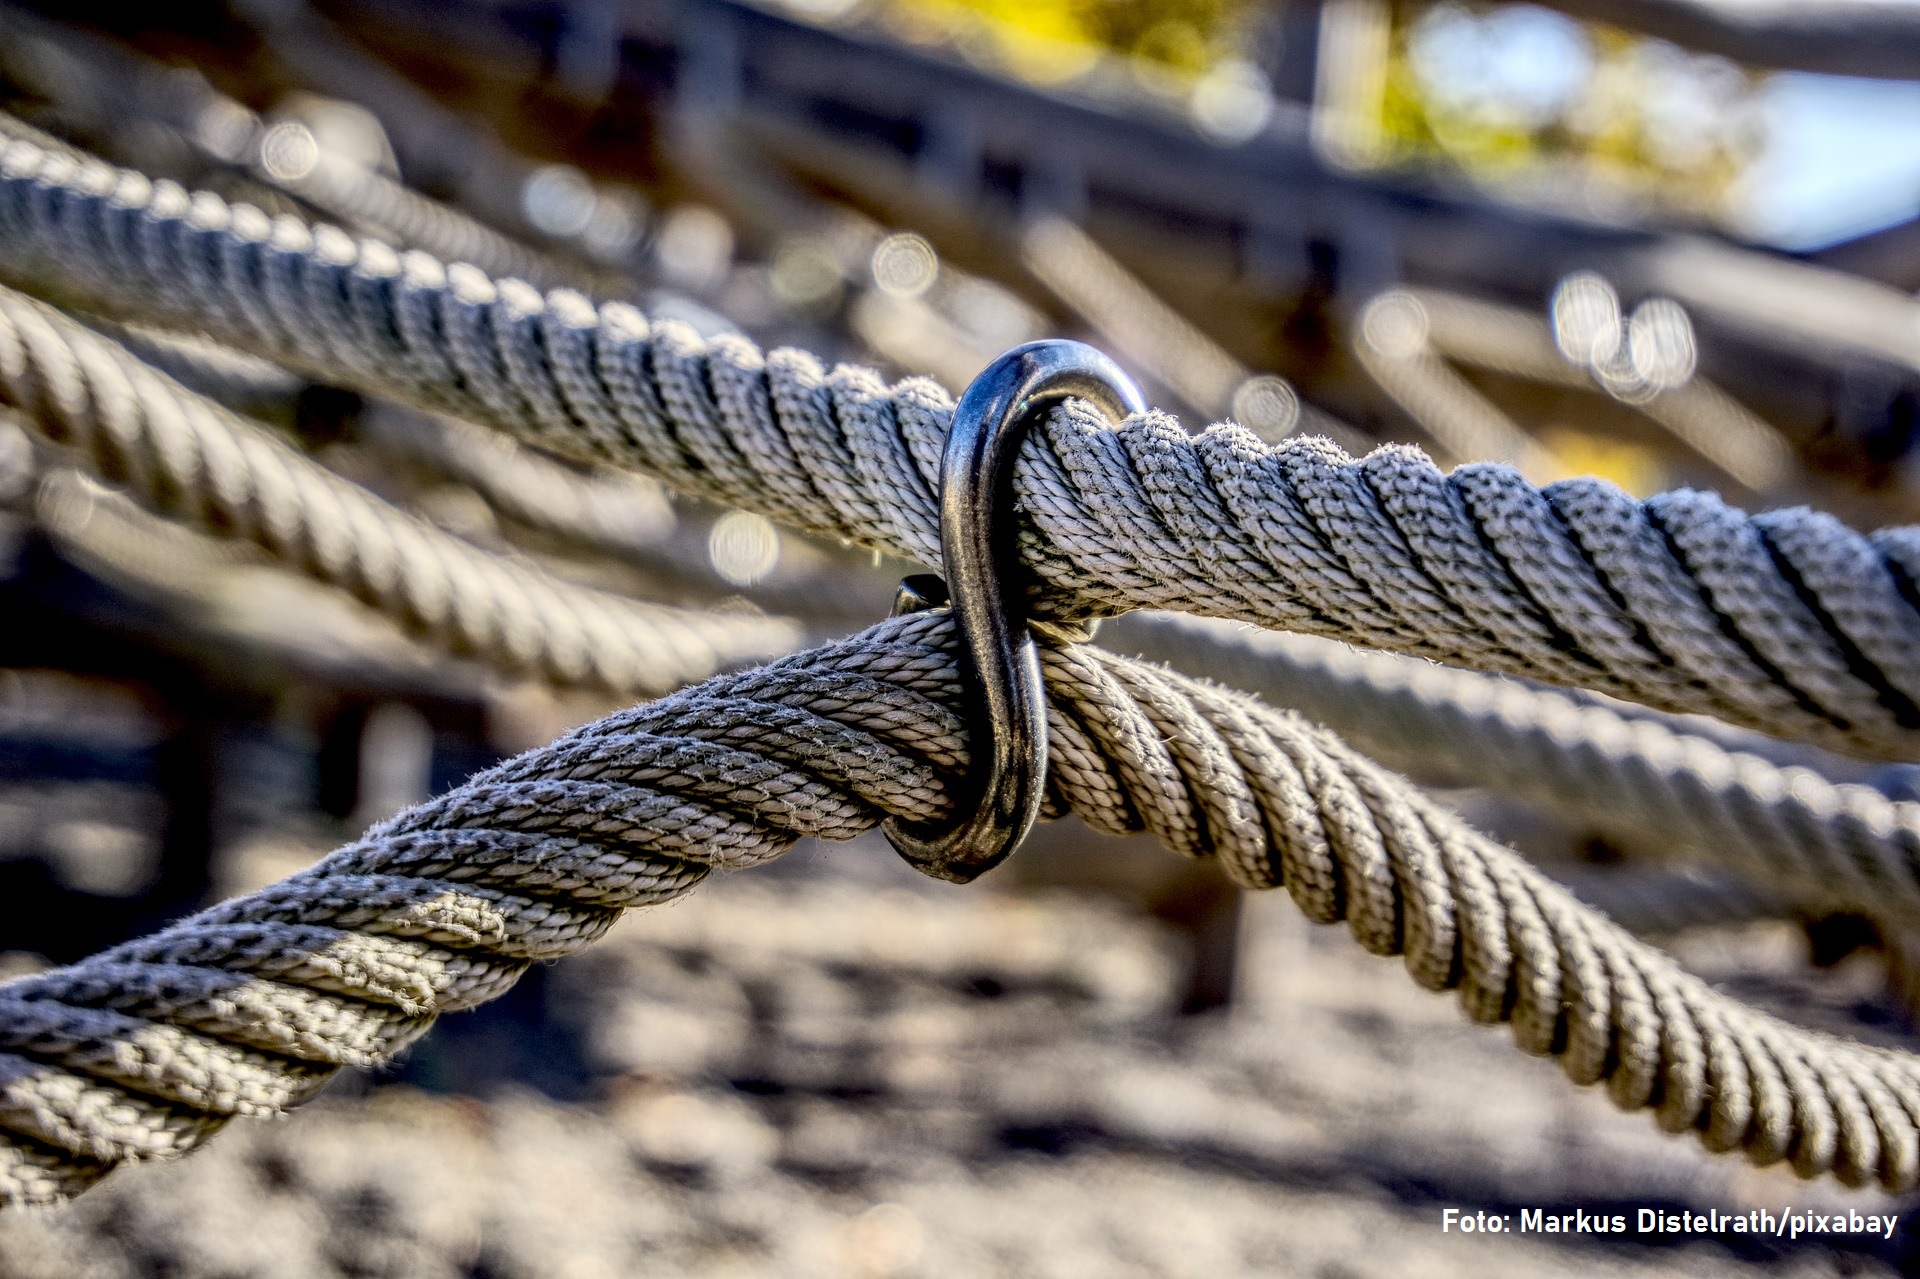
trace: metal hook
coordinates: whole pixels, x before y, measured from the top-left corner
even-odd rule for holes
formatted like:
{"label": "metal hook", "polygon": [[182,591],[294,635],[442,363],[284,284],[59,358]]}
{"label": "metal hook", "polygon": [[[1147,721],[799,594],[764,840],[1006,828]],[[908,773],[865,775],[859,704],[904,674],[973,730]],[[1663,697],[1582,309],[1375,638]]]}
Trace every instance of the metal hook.
{"label": "metal hook", "polygon": [[1046,705],[1037,651],[1029,631],[1011,520],[996,517],[1009,500],[1012,463],[1025,429],[1038,416],[1068,397],[1089,400],[1117,421],[1147,408],[1139,387],[1104,354],[1080,342],[1049,340],[1024,344],[1000,356],[970,383],[956,406],[943,453],[941,475],[941,539],[946,579],[918,574],[903,580],[893,615],[950,604],[962,642],[962,674],[969,691],[969,730],[974,772],[971,810],[944,828],[914,827],[889,818],[881,827],[903,859],[932,877],[965,884],[999,863],[1022,841],[1040,813],[1047,762]]}

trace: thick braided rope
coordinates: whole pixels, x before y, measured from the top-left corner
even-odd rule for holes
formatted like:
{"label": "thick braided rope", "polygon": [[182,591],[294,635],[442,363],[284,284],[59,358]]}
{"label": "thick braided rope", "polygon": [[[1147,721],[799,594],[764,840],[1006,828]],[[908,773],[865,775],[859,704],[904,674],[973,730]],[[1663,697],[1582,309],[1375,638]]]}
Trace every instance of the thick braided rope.
{"label": "thick braided rope", "polygon": [[789,652],[800,639],[796,625],[781,619],[716,615],[640,602],[561,580],[459,541],[321,467],[254,425],[183,388],[116,345],[41,303],[0,287],[0,403],[162,512],[227,536],[250,540],[319,579],[345,588],[428,637],[513,670],[531,670],[565,684],[586,684],[626,693],[661,693],[733,664]]}
{"label": "thick braided rope", "polygon": [[1164,616],[1127,618],[1116,647],[1233,685],[1304,713],[1390,765],[1418,770],[1439,767],[1455,779],[1491,786],[1662,851],[1683,849],[1793,889],[1802,903],[1853,909],[1878,917],[1920,922],[1920,803],[1891,799],[1869,785],[1836,782],[1807,767],[1783,764],[1730,747],[1649,712],[1627,715],[1591,700],[1496,677],[1344,647],[1309,637],[1252,633],[1210,621]]}
{"label": "thick braided rope", "polygon": [[[1110,431],[1087,406],[1069,405],[1031,435],[1015,469],[1015,494],[1026,519],[1022,550],[1046,608],[1073,615],[1171,606],[1579,686],[1872,755],[1909,756],[1920,741],[1920,618],[1912,602],[1920,532],[1893,529],[1865,539],[1824,515],[1795,509],[1749,518],[1706,494],[1679,491],[1638,503],[1601,481],[1573,480],[1538,490],[1505,466],[1469,466],[1444,476],[1414,449],[1384,448],[1358,463],[1322,440],[1268,445],[1231,423],[1190,438],[1167,416],[1149,413]],[[531,287],[283,218],[16,141],[0,153],[0,270],[43,273],[145,315],[205,327],[226,341],[328,378],[488,424],[540,443],[650,472],[674,486],[822,534],[937,563],[936,464],[952,402],[934,383],[912,378],[888,388],[871,370],[825,369],[802,351],[762,352],[738,335],[704,341],[680,323],[650,323],[634,308]]]}
{"label": "thick braided rope", "polygon": [[[513,520],[587,548],[613,552],[623,557],[667,560],[684,571],[684,557],[669,557],[660,545],[678,525],[666,487],[648,477],[602,465],[586,471],[526,447],[510,437],[443,415],[431,415],[376,401],[357,412],[358,440],[391,455],[398,455],[472,488],[495,510]],[[313,385],[304,377],[272,363],[222,345],[168,331],[125,326],[96,320],[90,326],[187,389],[245,416],[277,422],[295,419],[300,394]]]}
{"label": "thick braided rope", "polygon": [[[601,935],[623,908],[677,897],[710,871],[764,863],[804,834],[844,840],[886,816],[937,821],[969,763],[947,617],[936,613],[886,622],[852,638],[623,712],[506,763],[374,829],[309,870],[82,962],[0,987],[0,1199],[42,1203],[77,1191],[123,1160],[182,1154],[234,1116],[278,1111],[308,1098],[340,1064],[379,1062],[419,1036],[438,1014],[499,996],[529,963],[569,953]],[[1284,886],[1313,920],[1345,920],[1361,944],[1381,955],[1403,953],[1413,979],[1432,989],[1458,988],[1470,1016],[1508,1023],[1524,1051],[1557,1056],[1568,1076],[1719,1150],[1902,1190],[1920,1181],[1920,1060],[1794,1028],[1722,996],[1379,767],[1296,715],[1096,648],[1046,649],[1053,753],[1049,800],[1107,831],[1151,831],[1178,853],[1211,858],[1248,888]]]}

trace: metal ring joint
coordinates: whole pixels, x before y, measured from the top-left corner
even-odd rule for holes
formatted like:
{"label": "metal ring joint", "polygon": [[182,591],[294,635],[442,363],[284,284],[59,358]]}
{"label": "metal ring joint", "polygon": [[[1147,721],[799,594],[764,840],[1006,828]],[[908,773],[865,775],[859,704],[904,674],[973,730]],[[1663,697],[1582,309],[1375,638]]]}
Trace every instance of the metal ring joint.
{"label": "metal ring joint", "polygon": [[1104,354],[1080,342],[1050,340],[1023,344],[1000,356],[974,379],[956,404],[942,457],[940,506],[942,556],[946,577],[916,575],[903,580],[894,615],[949,605],[960,637],[973,774],[958,817],[941,827],[916,826],[889,818],[881,828],[896,852],[925,874],[954,883],[968,883],[1006,858],[1034,825],[1042,805],[1047,761],[1046,703],[1038,656],[1026,617],[1025,594],[1010,513],[1012,463],[1028,425],[1068,397],[1090,401],[1117,421],[1147,408],[1139,387]]}

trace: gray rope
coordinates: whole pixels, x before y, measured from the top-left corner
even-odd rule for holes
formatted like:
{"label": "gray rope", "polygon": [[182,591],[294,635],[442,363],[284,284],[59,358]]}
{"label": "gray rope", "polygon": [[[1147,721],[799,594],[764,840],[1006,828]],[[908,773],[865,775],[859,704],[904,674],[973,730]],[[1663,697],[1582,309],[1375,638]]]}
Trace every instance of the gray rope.
{"label": "gray rope", "polygon": [[1800,920],[1823,913],[1800,896],[1754,878],[1694,862],[1675,865],[1635,862],[1626,864],[1590,865],[1563,862],[1552,866],[1549,874],[1577,897],[1635,935],[1656,940],[1692,930],[1746,925],[1761,921]]}
{"label": "gray rope", "polygon": [[322,151],[308,171],[296,177],[280,177],[260,168],[259,176],[305,201],[323,214],[402,246],[420,249],[443,260],[469,263],[491,274],[513,276],[545,288],[568,286],[599,294],[632,294],[632,281],[609,274],[592,272],[517,241],[453,207],[416,192],[389,177]]}
{"label": "gray rope", "polygon": [[453,419],[380,405],[370,406],[360,423],[364,439],[381,449],[423,463],[472,487],[491,507],[518,522],[585,547],[611,552],[625,559],[656,563],[670,559],[663,545],[676,528],[677,519],[664,488],[655,480],[609,468],[585,474],[496,432]]}
{"label": "gray rope", "polygon": [[1391,765],[1419,770],[1440,767],[1449,777],[1500,789],[1661,851],[1684,848],[1770,882],[1793,886],[1803,904],[1844,907],[1882,918],[1920,919],[1920,803],[1891,799],[1869,785],[1834,782],[1808,766],[1784,765],[1647,714],[1627,715],[1589,699],[1467,671],[1345,648],[1307,637],[1251,633],[1193,618],[1128,617],[1109,644],[1229,683],[1304,713]]}
{"label": "gray rope", "polygon": [[[1897,530],[1864,539],[1823,514],[1793,509],[1750,519],[1708,495],[1681,491],[1638,503],[1601,481],[1573,480],[1537,490],[1505,466],[1469,466],[1444,476],[1414,450],[1388,447],[1357,463],[1321,440],[1267,445],[1231,423],[1190,438],[1165,416],[1151,413],[1110,432],[1090,409],[1068,405],[1031,436],[1015,472],[1015,494],[1027,521],[1021,548],[1047,610],[1082,615],[1171,606],[1604,691],[1666,709],[1705,712],[1759,729],[1873,755],[1909,757],[1920,739],[1920,621],[1908,597],[1920,567],[1920,532]],[[383,394],[451,412],[546,445],[648,471],[677,487],[816,532],[936,563],[935,465],[951,402],[936,385],[912,378],[889,388],[866,369],[825,369],[801,351],[762,353],[738,335],[704,341],[679,323],[652,324],[629,306],[552,293],[284,219],[14,141],[0,156],[0,265],[15,276],[44,271],[150,316],[204,326],[234,345]]]}
{"label": "gray rope", "polygon": [[82,317],[83,322],[193,393],[208,398],[242,416],[281,425],[293,425],[297,419],[300,393],[312,384],[303,377],[264,360],[194,336],[156,329]]}
{"label": "gray rope", "polygon": [[[379,401],[364,404],[356,415],[359,441],[472,488],[495,511],[519,523],[587,549],[661,565],[686,576],[690,556],[664,545],[678,523],[666,488],[650,478],[604,466],[585,471],[521,445],[510,437],[441,415],[429,415]],[[179,333],[94,320],[90,326],[187,389],[247,417],[292,424],[300,392],[316,384],[278,365],[215,343]]]}
{"label": "gray rope", "polygon": [[[124,159],[140,164],[139,155],[123,151],[135,139],[161,138],[163,146],[145,145],[146,152],[187,151],[217,170],[240,175],[294,197],[294,203],[355,230],[546,287],[570,286],[592,293],[631,294],[631,281],[583,269],[521,242],[382,173],[324,149],[303,123],[288,121],[281,126],[305,134],[277,137],[278,155],[262,151],[271,127],[243,104],[197,76],[185,77],[163,63],[26,13],[0,9],[0,69],[38,96],[56,103],[64,119],[80,124],[90,136],[112,139]],[[0,134],[21,137],[56,150],[70,145],[0,111]]]}
{"label": "gray rope", "polygon": [[[309,870],[82,962],[0,987],[0,1200],[39,1204],[76,1192],[120,1162],[187,1152],[234,1116],[279,1111],[309,1098],[340,1064],[381,1062],[422,1034],[438,1014],[499,996],[529,963],[570,953],[601,935],[624,908],[678,897],[709,872],[763,864],[803,835],[848,839],[886,816],[938,821],[969,761],[945,614],[891,620],[855,637],[620,713],[502,765],[374,829]],[[1509,1021],[1523,1050],[1558,1057],[1567,1075],[1718,1149],[1899,1190],[1920,1182],[1920,1060],[1800,1030],[1735,1003],[1585,907],[1522,861],[1299,716],[1095,648],[1046,648],[1053,760],[1049,802],[1108,832],[1150,830],[1180,854],[1213,858],[1241,885],[1285,888],[1313,920],[1345,920],[1360,943],[1379,955],[1405,954],[1409,974],[1429,989],[1459,988],[1464,1009],[1481,1022]]]}
{"label": "gray rope", "polygon": [[319,579],[345,588],[421,633],[510,669],[533,670],[562,683],[595,685],[624,693],[666,691],[729,665],[787,652],[800,640],[797,627],[781,619],[714,615],[651,604],[561,581],[453,538],[315,464],[260,428],[185,390],[126,351],[45,305],[0,288],[0,403],[159,510],[224,535],[249,540]]}

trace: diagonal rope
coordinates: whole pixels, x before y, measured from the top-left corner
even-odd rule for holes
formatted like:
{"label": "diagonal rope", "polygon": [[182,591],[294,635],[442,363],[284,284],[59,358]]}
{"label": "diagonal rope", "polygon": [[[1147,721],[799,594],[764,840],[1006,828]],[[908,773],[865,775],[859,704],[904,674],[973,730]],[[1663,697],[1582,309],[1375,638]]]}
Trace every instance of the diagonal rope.
{"label": "diagonal rope", "polygon": [[557,579],[454,538],[321,467],[258,427],[181,387],[122,348],[39,302],[0,287],[0,403],[158,510],[223,535],[250,541],[316,578],[347,589],[425,636],[512,670],[532,670],[561,683],[594,685],[624,693],[661,693],[730,665],[788,652],[800,639],[795,624],[781,619],[717,615],[642,602]]}
{"label": "diagonal rope", "polygon": [[[584,470],[526,447],[506,435],[441,415],[428,415],[380,401],[355,406],[356,439],[404,462],[418,464],[471,489],[501,516],[580,547],[613,554],[624,560],[660,560],[684,572],[688,556],[670,554],[662,546],[679,523],[665,487],[647,477],[605,466]],[[187,389],[250,419],[292,423],[299,417],[301,395],[314,386],[306,378],[267,361],[212,342],[162,330],[83,320],[90,327]]]}
{"label": "diagonal rope", "polygon": [[[499,996],[529,963],[569,953],[599,937],[623,909],[678,897],[711,871],[763,864],[803,835],[847,839],[887,816],[937,821],[969,759],[945,615],[890,620],[855,637],[620,713],[511,761],[377,827],[306,872],[74,965],[0,986],[0,1199],[42,1203],[76,1192],[122,1161],[182,1154],[235,1116],[279,1111],[310,1097],[340,1064],[380,1062],[422,1034],[438,1014]],[[1375,954],[1404,954],[1410,976],[1431,990],[1454,988],[1477,1021],[1508,1022],[1522,1050],[1557,1057],[1568,1076],[1717,1149],[1899,1190],[1920,1181],[1920,1060],[1791,1027],[1730,1000],[1579,903],[1521,860],[1300,717],[1097,648],[1047,648],[1054,800],[1103,831],[1151,831],[1180,854],[1210,857],[1248,888],[1285,887],[1309,918],[1347,926]]]}
{"label": "diagonal rope", "polygon": [[[1505,466],[1467,466],[1445,476],[1413,449],[1387,448],[1357,462],[1321,440],[1267,445],[1231,423],[1190,438],[1168,417],[1149,413],[1112,432],[1088,409],[1069,406],[1032,434],[1015,472],[1015,494],[1027,521],[1021,547],[1047,608],[1082,616],[1162,606],[1308,632],[1609,693],[1870,755],[1910,756],[1920,738],[1920,621],[1912,601],[1920,565],[1920,533],[1894,529],[1867,539],[1807,509],[1748,517],[1707,494],[1681,491],[1638,502],[1602,482],[1576,479],[1538,490]],[[762,352],[735,334],[706,341],[676,322],[651,323],[632,307],[532,287],[294,221],[17,141],[0,151],[0,269],[17,278],[41,273],[141,316],[207,328],[225,341],[329,378],[506,430],[535,442],[649,472],[675,486],[815,532],[935,563],[935,462],[952,402],[935,384],[912,378],[890,387],[864,368],[826,369],[802,351]]]}

